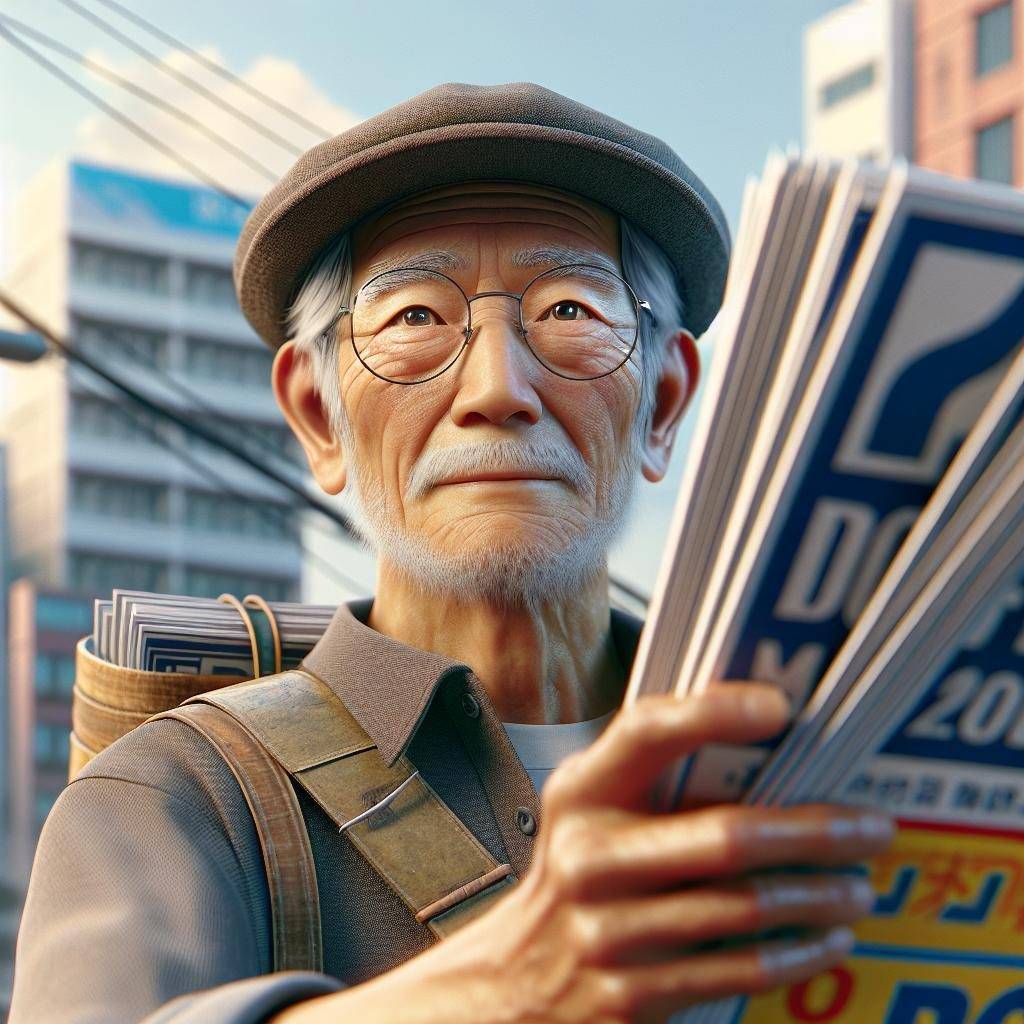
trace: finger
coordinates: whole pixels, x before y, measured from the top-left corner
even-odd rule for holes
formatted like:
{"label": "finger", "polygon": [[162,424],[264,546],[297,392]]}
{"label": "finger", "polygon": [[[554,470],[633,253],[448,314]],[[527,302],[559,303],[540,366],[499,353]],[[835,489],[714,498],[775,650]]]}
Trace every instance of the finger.
{"label": "finger", "polygon": [[708,742],[741,743],[758,742],[777,734],[790,718],[789,702],[777,687],[761,683],[735,682],[711,687],[701,694],[679,698],[671,696],[647,696],[621,710],[593,746],[563,762],[546,784],[544,804],[548,810],[597,804],[606,806],[635,807],[647,806],[651,787],[663,770]]}
{"label": "finger", "polygon": [[615,901],[584,909],[577,918],[575,933],[584,957],[589,964],[603,964],[630,958],[649,958],[652,952],[671,952],[677,957],[679,948],[737,936],[748,936],[779,927],[826,929],[856,922],[871,909],[875,896],[870,884],[864,878],[836,875],[773,875],[641,898]]}
{"label": "finger", "polygon": [[840,963],[853,947],[854,937],[849,928],[840,927],[799,939],[762,942],[747,947],[686,956],[670,963],[615,969],[604,974],[608,1000],[627,1020],[658,1011],[666,1013],[696,1003],[738,995],[748,995],[768,989],[804,981]]}
{"label": "finger", "polygon": [[608,900],[618,893],[647,893],[698,881],[731,878],[766,869],[802,865],[829,867],[859,863],[885,850],[893,838],[894,826],[891,817],[872,809],[812,804],[788,808],[723,805],[705,809],[657,816],[615,812],[568,815],[551,823],[543,864],[554,875],[555,883],[573,898]]}

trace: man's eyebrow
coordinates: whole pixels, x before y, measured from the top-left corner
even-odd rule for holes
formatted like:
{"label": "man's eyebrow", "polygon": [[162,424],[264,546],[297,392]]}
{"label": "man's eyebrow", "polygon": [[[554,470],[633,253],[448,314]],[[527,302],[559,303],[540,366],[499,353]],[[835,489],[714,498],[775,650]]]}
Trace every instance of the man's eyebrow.
{"label": "man's eyebrow", "polygon": [[420,267],[435,271],[443,271],[469,268],[471,262],[465,254],[448,250],[429,250],[427,251],[401,254],[384,258],[370,264],[367,270],[367,278],[372,277],[388,271],[408,267]]}
{"label": "man's eyebrow", "polygon": [[[583,263],[600,266],[616,274],[621,273],[615,262],[605,254],[589,249],[581,249],[557,243],[550,243],[517,250],[511,254],[510,261],[513,267],[527,269],[576,263]],[[388,271],[410,267],[419,267],[439,272],[467,269],[471,266],[471,260],[464,253],[448,250],[428,250],[423,252],[404,253],[383,258],[370,264],[367,269],[367,280]]]}
{"label": "man's eyebrow", "polygon": [[555,243],[536,246],[514,252],[510,259],[512,266],[519,268],[536,268],[546,264],[559,265],[578,263],[600,266],[616,274],[621,273],[615,262],[605,254],[589,249],[580,249]]}

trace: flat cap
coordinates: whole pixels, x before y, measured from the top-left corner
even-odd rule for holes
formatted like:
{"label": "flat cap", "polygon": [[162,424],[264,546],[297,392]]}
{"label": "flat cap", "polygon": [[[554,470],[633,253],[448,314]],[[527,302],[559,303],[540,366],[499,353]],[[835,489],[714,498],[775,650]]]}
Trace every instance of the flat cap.
{"label": "flat cap", "polygon": [[730,248],[728,227],[718,202],[685,162],[665,142],[585,105],[531,82],[482,86],[460,83],[444,83],[417,95],[309,149],[252,210],[241,231],[233,265],[240,308],[257,333],[274,348],[286,339],[286,314],[307,269],[331,239],[377,209],[424,190],[465,181],[507,179],[560,188],[601,204],[631,220],[661,246],[676,270],[691,332],[701,335],[721,306]]}

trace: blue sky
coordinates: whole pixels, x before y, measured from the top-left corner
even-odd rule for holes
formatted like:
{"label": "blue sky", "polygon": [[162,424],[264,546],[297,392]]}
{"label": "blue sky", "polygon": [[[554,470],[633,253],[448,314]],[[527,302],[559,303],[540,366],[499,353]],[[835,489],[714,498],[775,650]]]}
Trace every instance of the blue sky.
{"label": "blue sky", "polygon": [[[744,176],[760,167],[769,144],[800,140],[801,32],[806,23],[839,5],[835,0],[722,0],[616,3],[605,0],[506,4],[443,0],[431,3],[391,0],[369,3],[292,0],[288,3],[180,0],[171,5],[150,0],[126,0],[131,8],[194,46],[213,44],[233,69],[242,70],[265,53],[292,61],[334,102],[363,118],[442,81],[490,82],[534,80],[663,137],[709,182],[735,224]],[[7,47],[0,64],[0,130],[11,187],[67,145],[89,106]],[[0,0],[0,12],[28,21],[76,48],[118,51],[96,28],[54,1]],[[109,16],[95,0],[85,2]]]}
{"label": "blue sky", "polygon": [[[534,80],[663,138],[692,166],[718,197],[735,229],[744,179],[759,170],[770,146],[801,141],[802,31],[808,23],[840,5],[838,0],[685,0],[624,3],[574,0],[504,4],[449,0],[445,2],[292,0],[288,3],[180,0],[172,5],[151,0],[124,0],[131,8],[195,47],[212,47],[235,71],[246,72],[264,61],[257,81],[290,97],[305,97],[334,131],[445,80],[487,84],[515,80]],[[100,152],[131,152],[93,114],[88,105],[0,41],[0,199],[9,215],[13,194],[48,161],[100,138]],[[647,589],[652,585],[684,453],[679,451],[668,481],[656,488],[643,485],[636,525],[612,560]],[[53,1],[0,0],[0,12],[23,20],[141,79],[153,76],[82,18]],[[114,19],[96,0],[82,0],[89,7]],[[283,170],[291,159],[277,152],[275,169]],[[103,91],[113,103],[127,105],[119,93]],[[167,47],[149,38],[145,43],[162,54]]]}

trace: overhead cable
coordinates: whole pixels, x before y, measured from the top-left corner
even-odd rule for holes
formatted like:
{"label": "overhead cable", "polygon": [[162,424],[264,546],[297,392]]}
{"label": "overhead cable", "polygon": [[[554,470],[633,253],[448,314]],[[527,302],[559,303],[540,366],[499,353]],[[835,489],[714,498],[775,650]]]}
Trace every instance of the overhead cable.
{"label": "overhead cable", "polygon": [[247,151],[236,145],[192,115],[83,54],[73,50],[54,38],[10,16],[0,14],[0,23],[30,38],[108,80],[194,129],[234,157],[265,177],[269,182],[276,182],[280,175],[250,155]]}
{"label": "overhead cable", "polygon": [[[123,413],[129,417],[137,430],[147,436],[162,448],[166,448],[185,465],[206,479],[229,497],[249,503],[264,518],[284,526],[286,535],[295,543],[303,557],[318,564],[321,570],[338,585],[358,593],[365,592],[366,586],[346,574],[333,563],[311,549],[302,542],[300,531],[296,529],[289,515],[304,511],[301,506],[269,504],[259,501],[238,489],[212,467],[197,458],[183,446],[166,437],[149,424],[131,408],[122,408]],[[98,388],[80,376],[78,381],[95,396],[104,397]]]}
{"label": "overhead cable", "polygon": [[165,43],[187,54],[197,62],[226,80],[236,85],[272,109],[292,120],[297,125],[325,140],[331,137],[334,133],[328,131],[256,87],[224,66],[211,59],[115,0],[97,0],[102,4],[150,33]]}
{"label": "overhead cable", "polygon": [[112,25],[99,15],[74,0],[59,0],[63,5],[74,11],[151,64],[234,117],[263,137],[296,156],[300,156],[304,150],[257,120],[158,56]]}
{"label": "overhead cable", "polygon": [[161,152],[198,179],[232,201],[248,210],[252,204],[222,184],[172,147],[153,135],[133,120],[112,106],[87,87],[69,75],[0,22],[0,36],[43,68],[137,136]]}
{"label": "overhead cable", "polygon": [[61,338],[40,321],[5,290],[0,287],[0,303],[45,339],[65,357],[86,367],[133,401],[155,415],[173,422],[186,431],[214,446],[221,448],[252,469],[277,483],[342,528],[344,533],[351,536],[354,532],[346,516],[335,508],[308,492],[304,488],[265,465],[227,438],[209,429],[198,420],[194,421],[176,411],[154,401],[123,380],[115,373]]}
{"label": "overhead cable", "polygon": [[[249,208],[251,204],[216,181],[189,160],[159,140],[87,89],[7,30],[0,23],[0,35],[76,91],[85,96],[120,123],[187,169],[199,179],[227,198]],[[271,477],[298,495],[316,510],[339,526],[348,537],[352,535],[351,525],[343,515],[307,492],[300,486],[284,479],[275,473]],[[270,472],[227,439],[214,437],[207,431],[191,430],[214,445],[221,447],[258,471],[270,476]],[[609,576],[610,585],[641,607],[646,607],[650,599],[631,584],[615,576]],[[108,371],[96,370],[116,387],[134,398],[135,392]],[[91,21],[98,17],[85,10],[74,0],[61,0],[65,5],[77,10]],[[170,411],[151,403],[158,415],[169,415],[187,430],[192,428]],[[64,343],[48,332],[45,336],[57,347]],[[36,323],[19,312],[19,316],[32,326]],[[0,304],[10,305],[0,291]],[[130,40],[126,45],[135,46]]]}

